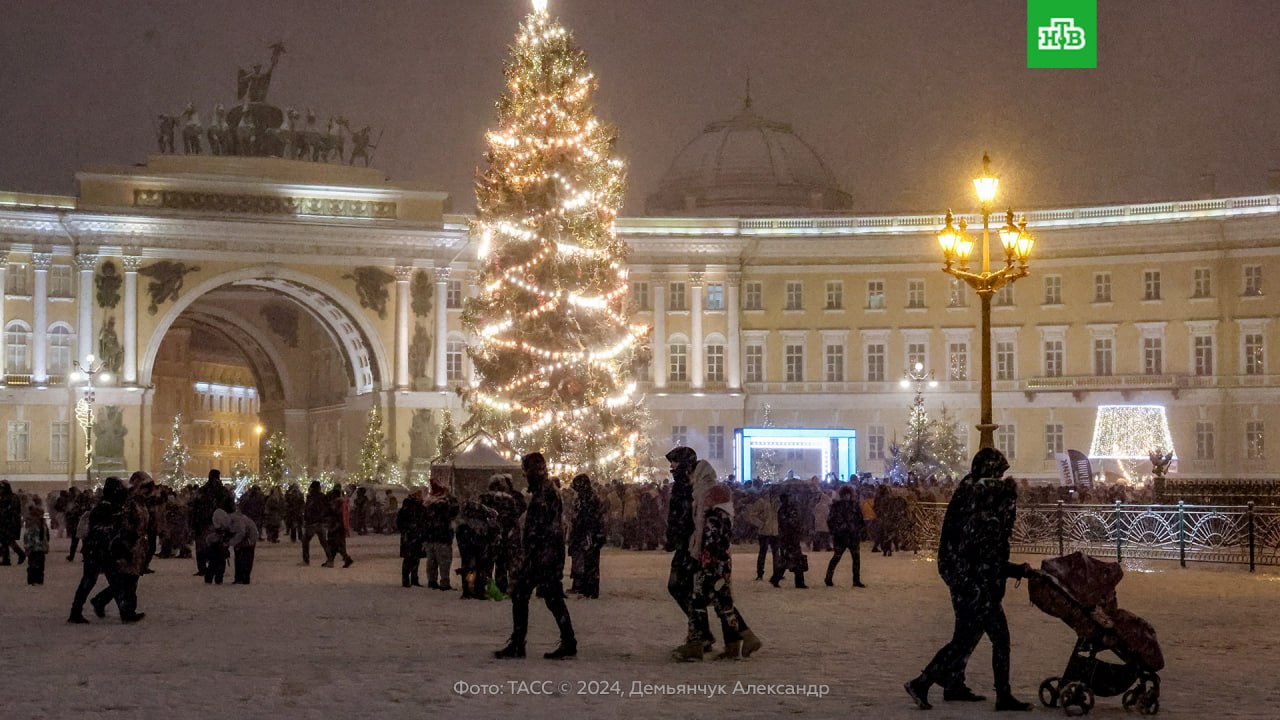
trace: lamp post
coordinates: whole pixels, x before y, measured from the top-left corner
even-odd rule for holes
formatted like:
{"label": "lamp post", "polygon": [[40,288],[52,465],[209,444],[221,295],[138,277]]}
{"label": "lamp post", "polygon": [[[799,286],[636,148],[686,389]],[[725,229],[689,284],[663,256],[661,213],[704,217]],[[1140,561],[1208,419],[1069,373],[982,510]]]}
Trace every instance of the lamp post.
{"label": "lamp post", "polygon": [[70,383],[84,381],[84,394],[75,404],[75,416],[85,436],[85,453],[86,481],[92,486],[93,442],[93,432],[95,421],[94,405],[96,396],[93,384],[95,374],[101,383],[105,383],[111,380],[111,374],[104,371],[104,363],[90,354],[85,357],[83,366],[78,360],[73,362],[74,369],[70,377]]}
{"label": "lamp post", "polygon": [[936,235],[944,256],[944,272],[965,282],[978,293],[981,301],[981,416],[977,428],[980,433],[979,448],[994,448],[994,432],[997,427],[992,418],[991,348],[991,298],[1001,288],[1029,275],[1028,261],[1035,241],[1026,228],[1025,215],[1018,225],[1014,225],[1014,213],[1010,208],[1007,212],[1005,225],[998,231],[1004,251],[1004,266],[992,272],[990,258],[990,220],[999,179],[991,174],[989,157],[984,153],[982,175],[973,180],[983,219],[981,272],[970,272],[969,261],[974,242],[966,231],[966,222],[961,218],[957,229],[950,209],[946,214],[945,227]]}

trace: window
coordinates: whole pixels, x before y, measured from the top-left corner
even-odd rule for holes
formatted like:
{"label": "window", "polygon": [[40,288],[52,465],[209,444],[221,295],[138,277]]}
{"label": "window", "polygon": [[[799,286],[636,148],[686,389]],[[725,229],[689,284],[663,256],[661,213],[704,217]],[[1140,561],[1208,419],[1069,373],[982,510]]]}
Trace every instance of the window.
{"label": "window", "polygon": [[1194,366],[1195,375],[1204,377],[1214,375],[1214,338],[1210,335],[1198,335],[1193,338]]}
{"label": "window", "polygon": [[7,459],[11,462],[29,462],[29,423],[25,421],[9,421],[8,426],[8,452]]}
{"label": "window", "polygon": [[949,379],[955,381],[966,381],[968,378],[968,369],[969,347],[967,342],[952,342],[948,344],[949,367]]}
{"label": "window", "polygon": [[830,310],[838,310],[843,308],[843,282],[839,281],[826,281],[826,300],[825,309]]}
{"label": "window", "polygon": [[1200,460],[1213,460],[1215,456],[1215,439],[1214,424],[1210,422],[1197,422],[1195,426],[1196,446],[1196,458]]}
{"label": "window", "polygon": [[1264,336],[1259,333],[1247,333],[1243,339],[1243,347],[1244,375],[1261,375],[1265,373]]}
{"label": "window", "polygon": [[875,280],[867,282],[867,309],[872,310],[883,310],[885,307],[885,299],[884,282],[879,280]]}
{"label": "window", "polygon": [[1099,272],[1094,274],[1094,303],[1108,303],[1112,302],[1111,287],[1111,272]]}
{"label": "window", "polygon": [[687,426],[681,425],[673,425],[671,429],[671,436],[672,446],[687,446],[688,442],[688,430]]}
{"label": "window", "polygon": [[1015,426],[1008,424],[1003,424],[997,430],[995,436],[995,442],[997,449],[1001,451],[1010,462],[1016,457],[1016,431]]}
{"label": "window", "polygon": [[724,458],[725,440],[725,430],[724,426],[714,425],[708,427],[707,437],[708,441],[708,458],[714,460],[720,460]]}
{"label": "window", "polygon": [[705,309],[709,311],[721,311],[725,309],[724,292],[724,284],[714,283],[706,285],[706,302]]}
{"label": "window", "polygon": [[886,348],[884,344],[880,343],[874,343],[866,345],[866,382],[884,382],[885,378],[886,354]]}
{"label": "window", "polygon": [[914,369],[918,364],[923,368],[928,365],[927,351],[927,347],[926,343],[916,342],[909,342],[906,347],[907,366]]}
{"label": "window", "polygon": [[883,460],[885,457],[885,430],[884,426],[874,425],[868,428],[868,458],[871,460]]}
{"label": "window", "polygon": [[48,373],[53,374],[67,374],[72,369],[72,346],[74,337],[70,329],[65,325],[60,324],[50,328],[48,336]]}
{"label": "window", "polygon": [[1013,341],[996,341],[994,350],[996,365],[996,380],[1011,380],[1015,379],[1016,370],[1015,361],[1015,347]]}
{"label": "window", "polygon": [[910,279],[908,282],[908,300],[907,307],[915,309],[926,307],[925,300],[925,281],[922,279]]}
{"label": "window", "polygon": [[1049,275],[1044,278],[1045,297],[1044,302],[1045,305],[1058,305],[1062,304],[1062,280],[1061,276],[1055,275]]}
{"label": "window", "polygon": [[785,374],[785,382],[803,382],[804,378],[804,344],[792,342],[786,344],[784,348]]}
{"label": "window", "polygon": [[968,303],[968,287],[966,282],[962,279],[953,277],[949,279],[948,288],[949,288],[948,307],[966,307]]}
{"label": "window", "polygon": [[745,369],[744,367],[745,382],[751,382],[756,383],[763,382],[764,372],[764,349],[763,345],[757,344],[747,344],[744,349]]}
{"label": "window", "polygon": [[668,309],[672,311],[687,311],[686,292],[686,284],[683,282],[671,282],[669,285],[669,296]]}
{"label": "window", "polygon": [[1149,375],[1157,375],[1163,373],[1163,339],[1160,337],[1144,337],[1142,342],[1143,352],[1143,373]]}
{"label": "window", "polygon": [[29,327],[20,321],[14,321],[7,326],[5,335],[6,365],[7,372],[15,374],[26,374],[31,372],[30,363],[30,353],[31,333]]}
{"label": "window", "polygon": [[651,357],[649,353],[636,353],[633,369],[633,374],[636,380],[641,381],[649,381],[651,378],[651,367],[650,363]]}
{"label": "window", "polygon": [[1264,422],[1260,420],[1251,420],[1246,423],[1246,457],[1250,460],[1261,460],[1265,459],[1265,449],[1264,445],[1265,437],[1265,433]]}
{"label": "window", "polygon": [[1260,296],[1263,294],[1262,283],[1262,266],[1258,265],[1249,265],[1244,267],[1244,290],[1243,294],[1246,296]]}
{"label": "window", "polygon": [[66,462],[69,457],[69,422],[55,422],[51,423],[49,454],[49,460],[52,462]]}
{"label": "window", "polygon": [[763,310],[762,295],[762,283],[757,281],[744,283],[744,295],[743,310]]}
{"label": "window", "polygon": [[1212,297],[1211,269],[1207,268],[1196,268],[1193,272],[1193,298],[1207,298]]}
{"label": "window", "polygon": [[446,309],[459,309],[462,307],[463,285],[460,279],[447,280],[446,291]]}
{"label": "window", "polygon": [[31,295],[29,283],[29,266],[25,264],[9,264],[7,267],[5,293],[9,295],[22,296],[27,296]]}
{"label": "window", "polygon": [[1013,287],[1013,283],[1007,283],[998,290],[994,296],[994,305],[1004,307],[1013,306],[1015,302]]}
{"label": "window", "polygon": [[785,310],[803,310],[803,284],[799,281],[787,281],[785,287]]}
{"label": "window", "polygon": [[1114,372],[1114,342],[1112,338],[1095,338],[1093,355],[1094,361],[1094,374],[1098,376],[1111,376]]}
{"label": "window", "polygon": [[840,344],[827,344],[824,349],[825,363],[825,381],[833,383],[844,381],[844,346]]}
{"label": "window", "polygon": [[631,300],[633,308],[637,311],[651,311],[650,300],[649,282],[638,281],[631,284]]}
{"label": "window", "polygon": [[1045,340],[1043,344],[1044,354],[1044,373],[1046,377],[1060,377],[1063,375],[1064,357],[1064,342],[1061,340],[1054,339],[1052,340]]}
{"label": "window", "polygon": [[72,295],[72,267],[69,265],[51,265],[49,272],[48,283],[48,293],[49,297],[60,298],[70,298]]}
{"label": "window", "polygon": [[683,340],[670,342],[669,349],[669,371],[668,380],[675,382],[682,382],[687,381],[687,359],[688,347]]}
{"label": "window", "polygon": [[1150,301],[1157,301],[1161,299],[1161,273],[1157,270],[1148,270],[1144,272],[1144,293],[1143,300]]}
{"label": "window", "polygon": [[1045,424],[1045,436],[1046,458],[1053,458],[1055,454],[1059,454],[1065,452],[1064,433],[1064,428],[1062,424],[1055,423]]}
{"label": "window", "polygon": [[725,381],[725,346],[721,344],[710,344],[706,346],[706,380],[709,382],[720,383]]}
{"label": "window", "polygon": [[455,338],[448,341],[446,348],[446,380],[450,382],[460,382],[463,378],[463,367],[464,345],[463,341]]}

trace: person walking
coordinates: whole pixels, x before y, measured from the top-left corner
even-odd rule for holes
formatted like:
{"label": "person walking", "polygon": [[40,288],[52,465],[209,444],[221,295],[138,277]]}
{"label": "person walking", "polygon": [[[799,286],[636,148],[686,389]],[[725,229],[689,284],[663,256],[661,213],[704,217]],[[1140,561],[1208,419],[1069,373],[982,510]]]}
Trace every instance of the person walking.
{"label": "person walking", "polygon": [[304,526],[301,538],[302,552],[302,561],[304,565],[309,565],[310,557],[310,544],[313,537],[317,537],[321,552],[328,556],[328,501],[324,494],[320,482],[314,480],[310,483],[306,497],[303,516]]}
{"label": "person walking", "polygon": [[[695,528],[692,479],[691,474],[698,462],[696,451],[681,445],[669,451],[665,457],[669,462],[673,480],[669,502],[664,550],[673,553],[668,580],[668,591],[687,618],[701,623],[706,620],[705,615],[695,618],[692,613],[692,603],[694,588],[694,577],[698,569],[697,560],[690,553],[690,541]],[[685,643],[700,642],[708,652],[713,641],[708,622],[695,626],[686,636]]]}
{"label": "person walking", "polygon": [[571,487],[576,494],[574,520],[569,538],[568,551],[573,560],[573,590],[585,598],[598,598],[600,579],[600,555],[605,536],[603,507],[589,476],[585,474],[579,474],[572,479]]}
{"label": "person walking", "polygon": [[543,655],[548,659],[561,659],[577,656],[577,641],[565,597],[562,580],[565,557],[565,536],[562,522],[563,510],[561,499],[549,476],[545,458],[541,453],[535,452],[522,457],[522,466],[528,485],[530,496],[523,527],[520,559],[511,589],[513,631],[506,646],[495,652],[495,658],[506,659],[525,657],[530,599],[536,589],[544,600],[558,627],[560,636],[558,648]]}
{"label": "person walking", "polygon": [[772,574],[777,572],[779,566],[778,515],[779,502],[771,487],[764,490],[757,499],[747,506],[746,521],[756,528],[758,551],[756,567],[756,581],[763,580],[764,575],[766,555],[772,555]]}
{"label": "person walking", "polygon": [[108,542],[108,561],[104,566],[109,586],[89,601],[97,617],[105,617],[106,604],[115,600],[122,622],[131,623],[144,619],[145,613],[137,612],[138,599],[137,594],[139,580],[145,568],[148,552],[149,501],[155,485],[148,475],[140,473],[141,477],[130,477],[135,490],[131,493],[121,488],[121,504],[112,527],[114,534]]}
{"label": "person walking", "polygon": [[78,545],[81,539],[77,532],[81,518],[91,509],[93,503],[91,495],[87,492],[82,492],[73,487],[69,489],[66,503],[65,518],[67,533],[70,540],[70,548],[67,558],[68,562],[74,561]]}
{"label": "person walking", "polygon": [[50,537],[50,530],[45,518],[45,510],[40,500],[37,496],[28,509],[25,528],[23,532],[23,546],[27,555],[27,585],[43,585],[44,581],[46,555],[49,551]]}
{"label": "person walking", "polygon": [[278,485],[271,488],[265,499],[263,528],[268,541],[272,543],[278,543],[285,513],[285,497],[281,489]]}
{"label": "person walking", "polygon": [[839,499],[832,504],[828,519],[828,524],[834,546],[834,551],[827,568],[825,585],[829,587],[834,586],[834,573],[845,551],[849,551],[852,568],[853,587],[860,588],[865,587],[860,578],[860,539],[864,528],[864,524],[860,508],[856,501],[852,487],[846,485],[839,490]]}
{"label": "person walking", "polygon": [[290,542],[299,542],[303,535],[303,526],[305,499],[297,483],[290,483],[285,493],[285,508],[284,517],[286,530],[288,534]]}
{"label": "person walking", "polygon": [[12,564],[10,553],[11,549],[16,553],[19,565],[24,564],[26,557],[26,552],[19,543],[23,519],[22,504],[19,497],[14,493],[8,480],[0,480],[0,566],[7,566]]}
{"label": "person walking", "polygon": [[191,505],[191,526],[194,534],[197,569],[196,575],[206,576],[206,541],[212,525],[214,510],[221,509],[230,513],[230,497],[221,481],[220,470],[210,469],[206,483],[200,489]]}
{"label": "person walking", "polygon": [[938,553],[938,571],[950,591],[955,620],[953,636],[936,654],[919,676],[903,686],[920,709],[930,709],[927,694],[931,685],[938,684],[944,688],[944,701],[981,701],[986,699],[965,686],[965,669],[968,659],[982,636],[986,634],[992,645],[992,661],[997,711],[1025,711],[1032,707],[1012,696],[1010,682],[1010,636],[1002,604],[1007,577],[1024,578],[1031,572],[1030,564],[1017,565],[1009,562],[1010,548],[1009,542],[1016,516],[1016,486],[1012,480],[1003,476],[1009,465],[1003,454],[993,448],[983,448],[973,457],[970,474],[961,481],[947,508],[941,529]]}
{"label": "person walking", "polygon": [[778,524],[779,532],[778,539],[781,564],[776,564],[770,583],[775,587],[780,587],[780,582],[786,571],[792,571],[796,589],[807,589],[803,575],[808,569],[807,558],[803,551],[802,544],[804,529],[804,519],[801,509],[788,492],[784,492],[779,495]]}
{"label": "person walking", "polygon": [[83,609],[100,576],[108,573],[108,567],[111,563],[110,544],[116,534],[124,500],[128,497],[123,484],[117,477],[108,477],[104,482],[100,499],[82,519],[81,524],[89,526],[83,540],[81,552],[83,566],[82,577],[74,594],[68,622],[74,624],[86,624],[90,622],[83,616]]}
{"label": "person walking", "polygon": [[342,556],[344,560],[343,568],[350,567],[354,561],[347,552],[346,541],[350,529],[348,503],[344,496],[340,485],[336,485],[330,491],[326,499],[326,560],[321,566],[332,568],[335,560],[338,555]]}
{"label": "person walking", "polygon": [[426,520],[421,488],[415,488],[401,505],[396,516],[396,527],[400,534],[400,556],[402,560],[402,587],[421,587],[419,580],[419,571],[420,561],[424,555],[425,538],[424,533]]}

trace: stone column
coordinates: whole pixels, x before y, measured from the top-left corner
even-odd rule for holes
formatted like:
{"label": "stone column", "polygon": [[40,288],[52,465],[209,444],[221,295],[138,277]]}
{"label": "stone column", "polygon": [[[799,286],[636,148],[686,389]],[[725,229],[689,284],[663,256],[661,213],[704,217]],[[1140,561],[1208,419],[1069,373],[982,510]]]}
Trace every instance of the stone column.
{"label": "stone column", "polygon": [[7,287],[7,276],[8,250],[0,251],[0,382],[3,382],[4,378],[8,371],[7,364],[7,354],[5,346],[5,325],[7,321],[5,309],[5,294]]}
{"label": "stone column", "polygon": [[93,311],[94,304],[93,281],[94,270],[98,259],[96,255],[80,253],[75,256],[75,262],[78,268],[79,278],[77,296],[78,314],[77,329],[77,354],[74,358],[83,363],[86,356],[94,352]]}
{"label": "stone column", "polygon": [[435,357],[434,386],[438,389],[445,389],[447,385],[447,288],[449,276],[449,268],[436,268],[434,272],[435,282],[435,334],[434,343]]}
{"label": "stone column", "polygon": [[740,311],[739,292],[741,280],[741,272],[730,272],[727,277],[726,290],[727,318],[726,364],[728,389],[735,391],[741,389],[740,332]]}
{"label": "stone column", "polygon": [[704,373],[705,350],[703,346],[703,329],[702,331],[704,272],[696,271],[690,274],[692,293],[691,337],[690,345],[691,373],[691,389],[700,390],[704,385]]}
{"label": "stone column", "polygon": [[137,255],[131,255],[121,258],[124,267],[123,328],[123,358],[121,371],[123,384],[128,385],[136,385],[138,379],[137,370],[137,320],[138,314],[137,291],[137,277],[143,258]]}
{"label": "stone column", "polygon": [[395,351],[395,387],[400,390],[407,390],[410,386],[409,352],[411,319],[410,304],[410,282],[414,269],[410,266],[396,266],[395,271],[397,293]]}
{"label": "stone column", "polygon": [[52,254],[36,252],[32,256],[33,260],[34,278],[32,344],[32,376],[34,384],[46,384],[48,379],[47,356],[47,345],[48,271],[52,261]]}
{"label": "stone column", "polygon": [[663,276],[655,274],[652,283],[654,295],[653,308],[653,335],[652,340],[653,346],[652,359],[654,388],[665,388],[667,381],[667,353],[665,321],[665,309],[667,297],[667,287]]}

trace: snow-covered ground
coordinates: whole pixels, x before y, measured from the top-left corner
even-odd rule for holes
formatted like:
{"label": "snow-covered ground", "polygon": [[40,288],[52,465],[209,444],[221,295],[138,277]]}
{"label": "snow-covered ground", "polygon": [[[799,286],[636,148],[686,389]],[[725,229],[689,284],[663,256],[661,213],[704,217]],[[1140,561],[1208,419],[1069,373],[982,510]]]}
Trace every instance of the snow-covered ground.
{"label": "snow-covered ground", "polygon": [[[158,573],[142,578],[139,607],[148,615],[138,626],[121,625],[112,606],[107,619],[76,627],[64,622],[81,565],[65,562],[65,540],[51,556],[46,586],[27,587],[23,567],[0,567],[0,716],[21,720],[52,718],[307,718],[510,717],[771,718],[786,715],[851,718],[989,718],[991,704],[946,705],[934,689],[935,710],[922,716],[901,688],[949,636],[951,617],[945,589],[925,555],[864,556],[865,590],[851,590],[846,563],[837,588],[822,587],[819,572],[805,591],[752,581],[755,554],[735,556],[737,604],[766,647],[746,661],[675,664],[667,654],[684,636],[683,617],[665,592],[668,555],[612,551],[604,554],[602,599],[569,601],[580,642],[579,658],[559,663],[540,658],[556,641],[552,618],[535,600],[528,660],[499,662],[491,657],[510,632],[509,603],[461,601],[455,593],[400,588],[395,538],[353,538],[351,569],[300,566],[297,545],[260,545],[253,585],[208,587],[192,576],[192,560],[156,560]],[[1252,575],[1239,567],[1145,563],[1131,567],[1118,592],[1122,606],[1147,618],[1158,630],[1166,654],[1161,715],[1170,718],[1280,718],[1280,574],[1268,569]],[[1014,692],[1030,702],[1042,678],[1061,673],[1075,637],[1067,626],[1030,606],[1025,590],[1011,586],[1006,606],[1012,629]],[[671,697],[630,694],[634,685],[721,685],[727,695]],[[736,685],[827,685],[827,697],[732,694]],[[983,692],[991,685],[989,646],[984,640],[970,662],[969,685]],[[1093,717],[1123,718],[1119,698],[1099,698]],[[457,693],[457,684],[497,686],[498,696]],[[810,554],[813,568],[825,567],[826,554]],[[1037,706],[1037,717],[1063,713]],[[588,693],[617,689],[623,696]]]}

